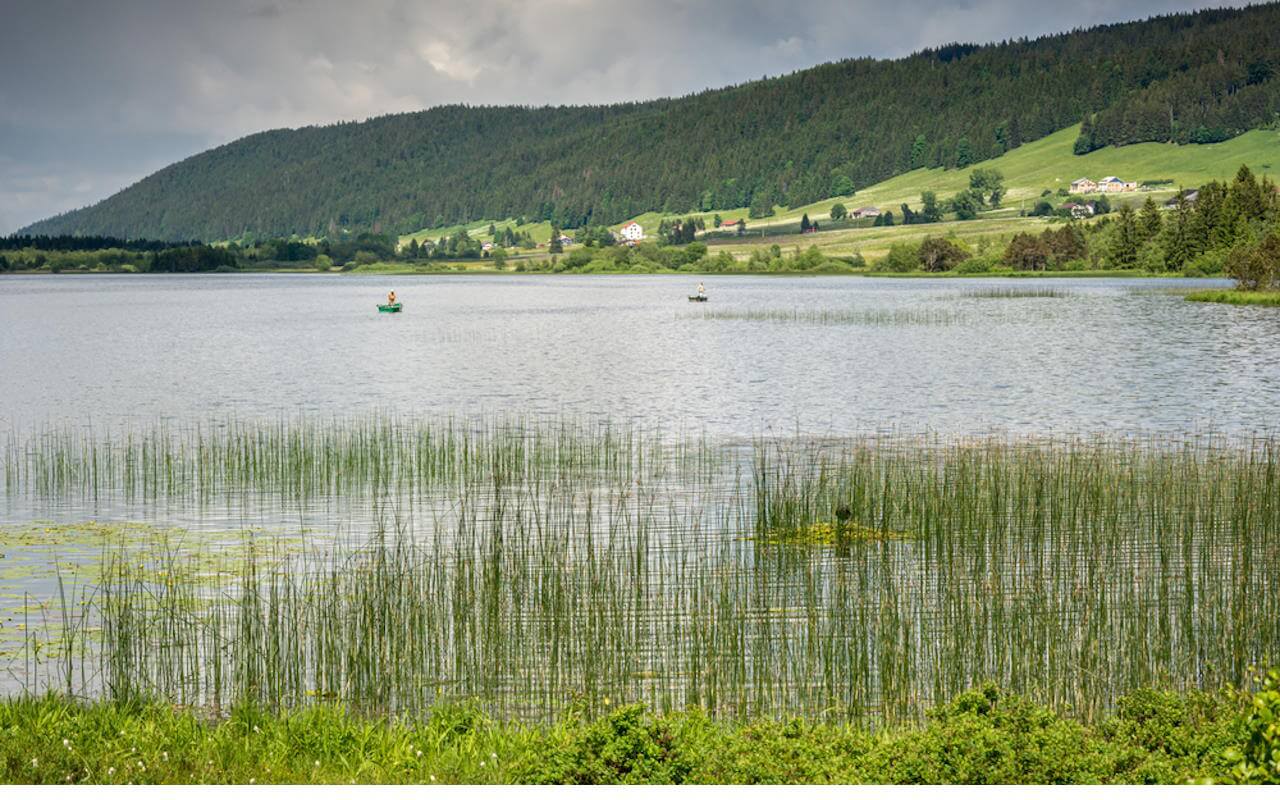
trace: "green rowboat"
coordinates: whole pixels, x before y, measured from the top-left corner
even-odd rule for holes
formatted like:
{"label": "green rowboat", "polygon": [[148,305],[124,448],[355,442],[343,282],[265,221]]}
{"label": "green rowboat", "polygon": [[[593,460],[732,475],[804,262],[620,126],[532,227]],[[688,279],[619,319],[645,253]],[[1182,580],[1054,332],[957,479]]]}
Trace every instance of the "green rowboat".
{"label": "green rowboat", "polygon": [[393,304],[379,304],[378,307],[379,312],[386,313],[398,313],[402,311],[402,305],[399,301]]}

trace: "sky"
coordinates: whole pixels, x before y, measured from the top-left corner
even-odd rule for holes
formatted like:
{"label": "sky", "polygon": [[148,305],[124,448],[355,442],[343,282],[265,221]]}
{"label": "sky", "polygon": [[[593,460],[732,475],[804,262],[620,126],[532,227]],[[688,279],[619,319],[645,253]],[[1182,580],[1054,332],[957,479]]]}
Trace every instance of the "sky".
{"label": "sky", "polygon": [[540,105],[598,103],[677,95],[792,71],[846,57],[898,58],[925,47],[957,41],[991,42],[1222,4],[1161,0],[1054,0],[911,0],[810,0],[800,3],[754,0],[486,0],[408,2],[394,0],[0,0],[0,235],[54,214],[101,200],[169,163],[260,130],[360,119],[447,103]]}

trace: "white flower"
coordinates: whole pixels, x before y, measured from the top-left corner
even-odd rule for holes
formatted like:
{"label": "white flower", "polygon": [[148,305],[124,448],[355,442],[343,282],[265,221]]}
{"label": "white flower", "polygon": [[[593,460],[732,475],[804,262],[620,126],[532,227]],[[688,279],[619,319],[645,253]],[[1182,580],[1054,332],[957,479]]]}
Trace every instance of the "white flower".
{"label": "white flower", "polygon": [[492,752],[491,752],[490,756],[491,760],[497,760],[498,757],[496,753]]}
{"label": "white flower", "polygon": [[421,758],[423,757],[423,753],[420,749],[416,751],[416,756],[417,758]]}
{"label": "white flower", "polygon": [[108,776],[114,775],[115,771],[115,767],[110,767],[108,770]]}
{"label": "white flower", "polygon": [[71,745],[69,740],[65,738],[62,741],[63,746],[68,749],[71,749]]}
{"label": "white flower", "polygon": [[432,782],[436,782],[436,776],[433,774],[429,776],[429,780]]}
{"label": "white flower", "polygon": [[33,758],[32,757],[31,762],[33,768],[38,766],[38,760],[37,758]]}
{"label": "white flower", "polygon": [[162,751],[162,760],[167,761],[169,757],[167,751]]}
{"label": "white flower", "polygon": [[249,782],[250,784],[254,784],[256,783],[256,779],[254,778],[250,778]]}

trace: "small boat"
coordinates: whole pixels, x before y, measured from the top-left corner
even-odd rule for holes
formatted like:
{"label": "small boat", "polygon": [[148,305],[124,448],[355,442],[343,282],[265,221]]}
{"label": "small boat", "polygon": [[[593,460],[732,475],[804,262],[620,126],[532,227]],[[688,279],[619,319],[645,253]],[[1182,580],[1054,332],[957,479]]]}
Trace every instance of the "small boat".
{"label": "small boat", "polygon": [[399,302],[389,304],[378,304],[378,310],[382,313],[398,313],[402,311],[402,304]]}
{"label": "small boat", "polygon": [[708,298],[706,294],[701,294],[697,295],[691,295],[687,297],[690,302],[707,302]]}

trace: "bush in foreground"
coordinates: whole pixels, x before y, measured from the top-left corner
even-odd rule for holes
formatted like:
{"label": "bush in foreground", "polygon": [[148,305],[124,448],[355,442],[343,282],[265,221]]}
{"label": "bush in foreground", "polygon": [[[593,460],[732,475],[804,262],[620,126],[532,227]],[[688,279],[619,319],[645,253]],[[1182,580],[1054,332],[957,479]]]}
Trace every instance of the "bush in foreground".
{"label": "bush in foreground", "polygon": [[1112,716],[1092,727],[990,685],[974,689],[929,712],[924,723],[874,732],[852,725],[799,721],[717,722],[698,710],[657,716],[634,704],[592,721],[571,713],[554,726],[494,722],[470,704],[442,707],[425,720],[369,719],[331,705],[281,715],[243,706],[216,722],[189,710],[157,704],[78,703],[57,697],[7,700],[0,705],[0,780],[9,783],[629,783],[1094,783],[1273,782],[1280,779],[1277,757],[1280,675],[1273,673],[1259,694],[1139,691],[1122,699]]}

